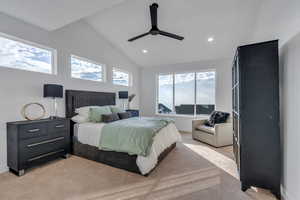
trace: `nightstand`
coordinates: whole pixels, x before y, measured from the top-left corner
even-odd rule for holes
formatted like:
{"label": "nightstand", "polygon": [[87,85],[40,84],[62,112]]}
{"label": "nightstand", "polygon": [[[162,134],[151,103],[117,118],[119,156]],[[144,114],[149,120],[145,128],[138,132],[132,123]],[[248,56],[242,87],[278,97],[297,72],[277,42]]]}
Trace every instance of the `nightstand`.
{"label": "nightstand", "polygon": [[41,164],[59,157],[63,157],[68,158],[70,151],[70,123],[69,119],[61,118],[57,118],[53,119],[46,119],[31,121],[27,121],[7,122],[7,164],[11,172],[13,172],[20,176],[22,176],[25,172],[25,170],[34,166]]}
{"label": "nightstand", "polygon": [[139,110],[130,109],[128,110],[125,111],[128,112],[131,114],[131,117],[139,117]]}

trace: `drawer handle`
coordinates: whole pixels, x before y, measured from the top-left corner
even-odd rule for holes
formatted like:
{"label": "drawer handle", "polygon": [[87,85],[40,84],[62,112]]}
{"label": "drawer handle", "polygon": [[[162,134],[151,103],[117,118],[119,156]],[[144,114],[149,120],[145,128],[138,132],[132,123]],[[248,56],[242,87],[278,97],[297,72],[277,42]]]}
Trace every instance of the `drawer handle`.
{"label": "drawer handle", "polygon": [[57,125],[54,127],[59,128],[63,128],[65,126],[63,125]]}
{"label": "drawer handle", "polygon": [[28,130],[28,132],[33,133],[40,131],[40,129],[30,129],[32,130]]}
{"label": "drawer handle", "polygon": [[59,137],[57,138],[56,138],[44,141],[37,143],[27,145],[28,148],[38,146],[40,145],[49,143],[58,141],[63,140],[64,140],[64,137]]}
{"label": "drawer handle", "polygon": [[30,162],[31,162],[42,158],[57,154],[58,153],[64,152],[66,150],[62,149],[57,151],[56,151],[45,154],[32,158],[27,161]]}

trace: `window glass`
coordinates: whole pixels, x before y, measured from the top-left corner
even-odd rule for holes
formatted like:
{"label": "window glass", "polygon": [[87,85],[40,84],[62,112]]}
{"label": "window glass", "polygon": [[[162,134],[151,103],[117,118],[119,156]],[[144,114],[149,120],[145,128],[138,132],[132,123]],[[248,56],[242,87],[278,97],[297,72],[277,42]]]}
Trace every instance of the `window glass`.
{"label": "window glass", "polygon": [[215,72],[198,72],[200,73],[196,73],[196,79],[197,89],[196,98],[197,110],[197,114],[210,114],[215,108]]}
{"label": "window glass", "polygon": [[71,56],[71,69],[72,77],[82,79],[96,81],[104,81],[104,79],[103,66],[94,62],[88,60],[83,58],[80,58],[76,56]]}
{"label": "window glass", "polygon": [[129,73],[119,69],[113,68],[113,84],[117,85],[128,86],[130,85],[130,77]]}
{"label": "window glass", "polygon": [[173,75],[171,74],[167,75],[159,75],[158,78],[158,113],[166,114],[169,113],[173,112]]}
{"label": "window glass", "polygon": [[215,110],[215,71],[210,71],[208,72],[177,73],[164,75],[158,75],[158,90],[157,103],[158,113],[165,114],[193,115],[209,114]]}
{"label": "window glass", "polygon": [[195,97],[195,73],[183,73],[181,74],[175,74],[175,108],[176,114],[194,115]]}
{"label": "window glass", "polygon": [[54,73],[53,66],[53,50],[42,48],[28,44],[14,40],[3,37],[0,36],[0,67],[6,67],[25,70],[46,73],[50,74]]}

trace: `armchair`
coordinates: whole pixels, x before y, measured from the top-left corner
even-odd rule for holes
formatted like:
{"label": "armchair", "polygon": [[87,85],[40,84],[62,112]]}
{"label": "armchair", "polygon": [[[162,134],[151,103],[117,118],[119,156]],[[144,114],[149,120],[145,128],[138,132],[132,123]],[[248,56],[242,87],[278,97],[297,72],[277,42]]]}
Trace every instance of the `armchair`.
{"label": "armchair", "polygon": [[215,147],[219,147],[231,145],[233,144],[233,137],[232,120],[230,117],[226,122],[226,123],[217,124],[216,123],[214,127],[209,127],[204,125],[207,120],[193,120],[192,125],[192,135],[193,139],[206,143]]}

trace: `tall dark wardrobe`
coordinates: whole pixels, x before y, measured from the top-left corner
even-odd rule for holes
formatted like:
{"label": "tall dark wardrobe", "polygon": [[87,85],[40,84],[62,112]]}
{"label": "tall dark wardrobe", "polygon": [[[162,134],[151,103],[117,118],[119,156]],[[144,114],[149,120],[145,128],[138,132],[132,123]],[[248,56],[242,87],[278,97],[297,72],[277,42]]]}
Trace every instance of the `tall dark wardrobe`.
{"label": "tall dark wardrobe", "polygon": [[254,186],[269,189],[280,199],[281,165],[280,137],[279,116],[279,69],[278,40],[242,46],[237,49],[232,69],[233,85],[233,129],[234,134],[233,143],[235,157],[239,171],[242,190],[246,191],[249,187]]}

